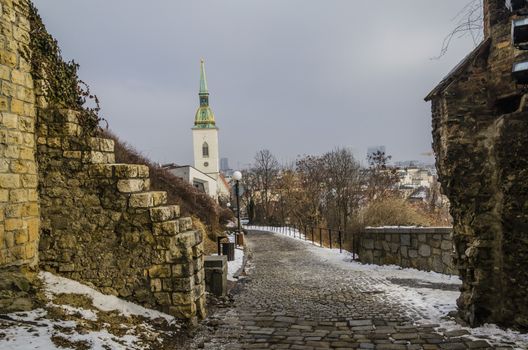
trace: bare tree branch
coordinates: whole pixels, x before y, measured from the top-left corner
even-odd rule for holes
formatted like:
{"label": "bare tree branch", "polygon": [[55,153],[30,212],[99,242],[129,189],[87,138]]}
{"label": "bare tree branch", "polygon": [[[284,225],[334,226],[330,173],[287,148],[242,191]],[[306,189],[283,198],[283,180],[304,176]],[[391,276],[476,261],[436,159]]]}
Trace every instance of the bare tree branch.
{"label": "bare tree branch", "polygon": [[474,44],[476,46],[483,40],[483,11],[482,0],[470,0],[456,15],[452,20],[452,21],[456,23],[455,28],[444,38],[439,55],[432,59],[438,59],[444,56],[447,52],[453,40],[469,36],[471,37]]}

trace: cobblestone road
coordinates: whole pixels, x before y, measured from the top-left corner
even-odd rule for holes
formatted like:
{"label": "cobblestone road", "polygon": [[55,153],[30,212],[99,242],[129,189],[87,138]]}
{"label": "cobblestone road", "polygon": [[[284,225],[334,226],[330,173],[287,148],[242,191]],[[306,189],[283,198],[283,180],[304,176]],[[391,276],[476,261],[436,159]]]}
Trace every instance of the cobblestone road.
{"label": "cobblestone road", "polygon": [[388,301],[383,292],[372,288],[380,283],[391,283],[386,280],[380,281],[366,273],[341,269],[313,255],[304,243],[270,233],[252,231],[248,238],[252,256],[247,277],[238,284],[233,307],[220,309],[206,320],[189,348],[222,349],[377,349],[381,350],[444,349],[501,349],[497,346],[491,347],[486,341],[468,337],[464,330],[443,334],[434,330],[437,325],[415,324],[415,320],[424,319],[424,311]]}

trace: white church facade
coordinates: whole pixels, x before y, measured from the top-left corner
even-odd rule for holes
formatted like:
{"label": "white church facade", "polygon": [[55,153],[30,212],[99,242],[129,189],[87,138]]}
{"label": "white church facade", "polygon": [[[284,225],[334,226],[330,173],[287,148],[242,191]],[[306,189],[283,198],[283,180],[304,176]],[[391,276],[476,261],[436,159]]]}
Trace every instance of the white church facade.
{"label": "white church facade", "polygon": [[208,194],[216,200],[222,197],[229,198],[230,192],[229,185],[220,171],[219,145],[218,134],[219,130],[216,124],[215,117],[209,105],[209,94],[206,77],[204,60],[201,60],[200,86],[199,95],[200,105],[195,115],[194,126],[192,130],[193,146],[194,166],[189,165],[181,166],[170,164],[162,166],[175,175],[183,179],[202,191]]}

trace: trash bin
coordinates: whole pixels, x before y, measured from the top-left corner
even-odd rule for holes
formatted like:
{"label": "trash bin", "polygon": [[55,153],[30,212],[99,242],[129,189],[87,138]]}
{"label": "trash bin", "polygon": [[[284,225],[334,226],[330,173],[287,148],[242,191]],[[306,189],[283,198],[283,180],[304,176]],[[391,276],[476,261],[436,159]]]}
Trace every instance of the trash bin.
{"label": "trash bin", "polygon": [[236,234],[236,242],[238,246],[243,246],[244,244],[244,235],[243,233],[240,233]]}
{"label": "trash bin", "polygon": [[226,243],[221,243],[222,247],[222,255],[226,255],[228,261],[234,261],[235,259],[235,243],[233,242],[224,242]]}

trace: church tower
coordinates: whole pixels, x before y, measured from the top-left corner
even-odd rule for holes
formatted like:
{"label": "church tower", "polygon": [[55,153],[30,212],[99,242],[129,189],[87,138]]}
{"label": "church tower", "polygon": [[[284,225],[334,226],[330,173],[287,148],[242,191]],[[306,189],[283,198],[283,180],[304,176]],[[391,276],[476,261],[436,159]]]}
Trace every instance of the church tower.
{"label": "church tower", "polygon": [[193,136],[194,160],[194,167],[200,171],[218,180],[219,172],[219,159],[218,136],[218,128],[216,127],[214,114],[209,106],[209,95],[206,78],[204,61],[202,58],[201,63],[200,86],[199,95],[200,105],[196,113],[194,127],[192,128]]}

